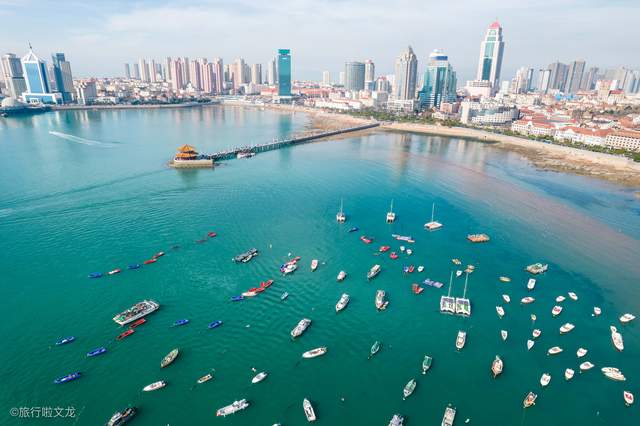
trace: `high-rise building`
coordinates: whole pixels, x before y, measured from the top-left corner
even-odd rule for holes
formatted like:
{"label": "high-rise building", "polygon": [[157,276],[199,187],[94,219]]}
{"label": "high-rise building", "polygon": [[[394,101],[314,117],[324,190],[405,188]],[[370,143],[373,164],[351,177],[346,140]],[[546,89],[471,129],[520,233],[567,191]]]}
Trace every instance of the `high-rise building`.
{"label": "high-rise building", "polygon": [[339,74],[339,84],[340,86],[344,86],[345,85],[346,77],[346,73],[343,71],[342,70]]}
{"label": "high-rise building", "polygon": [[418,60],[410,45],[407,50],[398,57],[395,64],[395,74],[393,95],[396,100],[405,100],[414,99],[415,95],[417,75],[417,66]]}
{"label": "high-rise building", "polygon": [[331,76],[329,71],[323,71],[322,76],[322,84],[326,86],[330,86],[331,84]]}
{"label": "high-rise building", "polygon": [[141,78],[139,65],[138,63],[134,63],[133,66],[133,78],[139,80]]}
{"label": "high-rise building", "polygon": [[174,92],[177,92],[183,88],[185,84],[183,78],[184,74],[183,67],[183,62],[181,58],[171,60],[170,69],[170,73],[172,77],[171,80],[171,87]]}
{"label": "high-rise building", "polygon": [[267,83],[272,86],[277,84],[277,66],[276,59],[274,58],[268,63],[267,72]]}
{"label": "high-rise building", "polygon": [[58,92],[56,83],[54,66],[51,62],[46,64],[48,82],[49,84],[49,88],[52,93],[54,93]]}
{"label": "high-rise building", "polygon": [[125,78],[130,79],[131,79],[131,71],[129,63],[125,63],[124,66],[125,74]]}
{"label": "high-rise building", "polygon": [[533,68],[522,67],[517,70],[515,77],[512,81],[512,92],[517,94],[530,92],[532,85],[531,81],[533,77]]}
{"label": "high-rise building", "polygon": [[279,49],[277,58],[278,58],[277,64],[278,86],[278,96],[291,96],[291,60],[290,49]]}
{"label": "high-rise building", "polygon": [[231,78],[233,82],[233,87],[236,91],[243,84],[250,82],[246,79],[247,75],[245,70],[246,66],[245,62],[243,58],[237,58],[234,63],[230,66]]}
{"label": "high-rise building", "polygon": [[585,66],[586,64],[584,60],[578,60],[570,63],[567,73],[567,80],[565,84],[565,92],[571,94],[577,93],[580,89],[584,73]]}
{"label": "high-rise building", "polygon": [[262,79],[262,68],[261,64],[253,64],[251,67],[251,82],[254,84],[258,85],[262,84],[263,80]]}
{"label": "high-rise building", "polygon": [[538,92],[542,93],[546,93],[549,89],[550,83],[551,70],[549,69],[539,69],[539,75],[538,79],[537,88]]}
{"label": "high-rise building", "polygon": [[370,59],[365,60],[365,74],[364,78],[365,84],[366,87],[369,83],[373,83],[375,80],[375,66],[374,62]]}
{"label": "high-rise building", "polygon": [[199,61],[193,59],[189,64],[189,72],[190,80],[188,81],[195,90],[202,90],[201,67]]}
{"label": "high-rise building", "polygon": [[9,53],[2,56],[1,61],[1,68],[4,81],[10,96],[17,99],[25,92],[27,91],[27,88],[20,59],[14,53]]}
{"label": "high-rise building", "polygon": [[479,60],[476,80],[481,80],[490,81],[494,92],[498,90],[503,57],[504,43],[502,33],[502,28],[497,20],[490,25],[484,38],[481,43]]}
{"label": "high-rise building", "polygon": [[146,60],[143,58],[139,58],[138,62],[140,75],[140,80],[144,82],[148,82],[150,81],[149,70]]}
{"label": "high-rise building", "polygon": [[66,59],[64,53],[56,53],[52,55],[53,72],[56,85],[56,91],[60,93],[63,103],[70,103],[73,99],[74,87],[70,64]]}
{"label": "high-rise building", "polygon": [[550,90],[558,90],[564,93],[568,74],[568,69],[569,67],[565,64],[558,61],[549,65],[548,69],[550,70],[549,87]]}
{"label": "high-rise building", "polygon": [[207,60],[203,58],[199,59],[200,69],[200,73],[202,85],[202,89],[204,93],[208,94],[212,94],[216,92],[215,70],[215,66],[213,63],[207,62]]}
{"label": "high-rise building", "polygon": [[430,54],[426,72],[425,70],[423,86],[419,93],[420,107],[427,108],[440,107],[442,102],[450,102],[455,101],[457,81],[455,72],[448,61],[448,56],[444,54],[441,50],[437,49]]}
{"label": "high-rise building", "polygon": [[364,90],[365,74],[365,64],[361,62],[346,62],[345,65],[345,89],[352,91],[357,91]]}
{"label": "high-rise building", "polygon": [[149,74],[150,82],[155,83],[158,81],[158,72],[155,60],[152,59],[148,64],[149,70]]}
{"label": "high-rise building", "polygon": [[169,82],[172,80],[171,67],[172,60],[171,57],[167,57],[165,62],[165,66],[164,77],[165,81]]}
{"label": "high-rise building", "polygon": [[183,59],[182,57],[182,70],[183,74],[182,79],[183,79],[183,83],[185,86],[191,81],[190,68],[190,61],[188,57],[184,57]]}
{"label": "high-rise building", "polygon": [[586,74],[584,76],[582,80],[581,86],[581,90],[592,90],[595,88],[595,84],[598,79],[599,73],[599,67],[590,67]]}
{"label": "high-rise building", "polygon": [[76,96],[79,104],[84,105],[88,105],[92,103],[97,97],[97,90],[95,81],[91,80],[87,81],[82,81],[78,83],[76,91]]}
{"label": "high-rise building", "polygon": [[380,76],[376,79],[375,84],[375,88],[373,89],[377,92],[384,92],[389,93],[391,90],[391,85],[387,78],[384,76]]}
{"label": "high-rise building", "polygon": [[51,92],[46,69],[46,63],[34,54],[33,50],[30,48],[29,53],[22,58],[21,61],[27,89],[22,95],[23,102],[59,103],[61,97]]}
{"label": "high-rise building", "polygon": [[215,82],[215,93],[219,94],[223,93],[224,87],[224,66],[222,58],[214,58],[213,62],[214,66]]}

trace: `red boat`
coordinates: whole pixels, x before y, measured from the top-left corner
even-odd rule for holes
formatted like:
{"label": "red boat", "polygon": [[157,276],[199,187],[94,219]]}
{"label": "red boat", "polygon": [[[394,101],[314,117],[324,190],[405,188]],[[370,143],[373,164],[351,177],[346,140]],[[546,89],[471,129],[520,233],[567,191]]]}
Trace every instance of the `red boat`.
{"label": "red boat", "polygon": [[384,246],[384,245],[380,247],[379,252],[383,252],[381,253],[387,252],[390,248],[390,246]]}
{"label": "red boat", "polygon": [[297,256],[290,261],[288,263],[294,264],[298,262],[301,258],[300,256]]}
{"label": "red boat", "polygon": [[156,259],[165,255],[165,252],[161,251],[152,256],[152,258]]}
{"label": "red boat", "polygon": [[390,258],[395,260],[396,258],[397,260],[398,256],[396,252],[391,252],[390,254]]}
{"label": "red boat", "polygon": [[157,260],[157,258],[154,258],[146,260],[143,262],[145,265],[155,263]]}
{"label": "red boat", "polygon": [[217,236],[217,233],[213,232],[209,232],[207,235],[209,236],[207,237],[213,238]]}
{"label": "red boat", "polygon": [[132,328],[129,329],[117,336],[117,340],[121,340],[134,333],[136,331]]}
{"label": "red boat", "polygon": [[261,283],[260,287],[265,289],[272,285],[274,281],[274,280],[271,279],[265,282],[261,282]]}
{"label": "red boat", "polygon": [[121,269],[119,268],[117,268],[108,272],[108,275],[113,275],[117,274],[121,272]]}
{"label": "red boat", "polygon": [[414,266],[412,265],[411,264],[408,268],[408,272],[410,273],[414,272]]}
{"label": "red boat", "polygon": [[367,236],[362,236],[360,237],[361,241],[362,241],[366,244],[369,244],[374,240],[366,237]]}
{"label": "red boat", "polygon": [[413,284],[412,285],[412,289],[413,293],[417,295],[418,294],[422,293],[424,290],[425,289],[421,287],[417,284],[415,283]]}
{"label": "red boat", "polygon": [[145,323],[146,321],[146,319],[145,318],[141,318],[130,325],[130,328],[135,328]]}

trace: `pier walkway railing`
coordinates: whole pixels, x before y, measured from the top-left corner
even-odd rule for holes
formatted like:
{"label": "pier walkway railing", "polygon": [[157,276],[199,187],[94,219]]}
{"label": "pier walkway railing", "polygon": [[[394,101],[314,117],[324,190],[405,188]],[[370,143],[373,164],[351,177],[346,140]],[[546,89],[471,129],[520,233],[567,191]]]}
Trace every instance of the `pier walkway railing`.
{"label": "pier walkway railing", "polygon": [[293,137],[289,139],[275,140],[271,142],[253,145],[250,145],[228,149],[209,154],[201,154],[201,158],[213,159],[215,161],[236,158],[238,153],[259,153],[300,144],[327,137],[378,127],[380,123],[373,123],[354,127],[340,129],[332,131],[308,134]]}

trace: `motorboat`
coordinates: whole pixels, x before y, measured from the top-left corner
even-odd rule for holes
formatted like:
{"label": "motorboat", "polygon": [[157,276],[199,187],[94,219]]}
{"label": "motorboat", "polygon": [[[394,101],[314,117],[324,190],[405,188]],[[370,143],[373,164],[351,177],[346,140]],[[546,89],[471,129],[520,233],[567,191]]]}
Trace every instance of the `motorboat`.
{"label": "motorboat", "polygon": [[367,244],[371,244],[373,242],[373,238],[370,238],[364,235],[360,237],[360,239],[363,243]]}
{"label": "motorboat", "polygon": [[[456,409],[454,408],[449,404],[446,408],[443,417],[441,424],[441,426],[453,426],[456,414]],[[467,419],[467,424],[469,420],[470,419]]]}
{"label": "motorboat", "polygon": [[526,266],[526,270],[530,273],[535,275],[543,273],[547,271],[548,269],[548,264],[536,263],[534,264]]}
{"label": "motorboat", "polygon": [[106,426],[119,426],[123,425],[128,422],[136,415],[137,411],[136,407],[129,407],[124,410],[114,413],[110,419],[106,424]]}
{"label": "motorboat", "polygon": [[360,229],[357,227],[353,227],[351,228],[350,228],[348,232],[351,233],[358,231]]}
{"label": "motorboat", "polygon": [[417,272],[419,272],[420,273],[424,271],[424,267],[423,265],[419,265],[417,268]]}
{"label": "motorboat", "polygon": [[412,249],[406,249],[406,254],[409,256],[411,256],[413,252]]}
{"label": "motorboat", "polygon": [[455,274],[456,276],[457,277],[458,277],[462,276],[463,272],[462,270],[456,270]]}
{"label": "motorboat", "polygon": [[213,375],[209,373],[201,377],[197,380],[197,383],[200,384],[204,383],[212,379],[213,377]]}
{"label": "motorboat", "polygon": [[528,340],[527,341],[527,350],[529,350],[534,346],[535,342],[535,341],[530,339]]}
{"label": "motorboat", "polygon": [[529,278],[527,285],[527,289],[530,291],[534,290],[536,284],[536,280],[533,278]]}
{"label": "motorboat", "polygon": [[539,329],[534,329],[532,332],[532,336],[535,340],[536,339],[541,335],[541,330]]}
{"label": "motorboat", "polygon": [[524,408],[528,408],[535,404],[535,402],[537,398],[537,394],[533,393],[534,392],[529,392],[525,398],[523,402],[523,404]]}
{"label": "motorboat", "polygon": [[261,282],[260,287],[260,288],[265,289],[269,288],[274,282],[274,280],[273,279],[269,279],[269,280]]}
{"label": "motorboat", "polygon": [[218,327],[222,325],[223,323],[223,321],[221,320],[216,320],[208,324],[208,329],[213,329]]}
{"label": "motorboat", "polygon": [[624,313],[619,319],[620,322],[624,324],[628,323],[636,318],[633,314],[628,313]]}
{"label": "motorboat", "polygon": [[412,286],[412,292],[417,295],[422,293],[424,290],[424,288],[419,286],[417,283],[413,283]]}
{"label": "motorboat", "polygon": [[564,334],[568,333],[574,329],[575,327],[575,325],[571,323],[564,323],[560,328],[560,334]]}
{"label": "motorboat", "polygon": [[164,368],[173,363],[179,354],[179,349],[176,348],[172,350],[161,360],[160,367]]}
{"label": "motorboat", "polygon": [[575,294],[577,293],[572,292],[568,292],[568,296],[574,301],[577,301],[578,299],[577,295]]}
{"label": "motorboat", "polygon": [[345,279],[347,274],[346,273],[345,271],[340,271],[337,277],[337,281],[339,282],[344,280]]}
{"label": "motorboat", "polygon": [[104,275],[100,272],[93,272],[89,274],[88,273],[88,278],[93,279],[100,278]]}
{"label": "motorboat", "polygon": [[617,381],[625,381],[626,379],[625,377],[619,369],[614,367],[604,367],[600,369],[606,377],[612,380]]}
{"label": "motorboat", "polygon": [[503,293],[502,298],[505,302],[506,303],[510,303],[510,296],[506,294],[504,294]]}
{"label": "motorboat", "polygon": [[611,336],[612,342],[615,348],[619,351],[623,351],[624,349],[624,345],[622,336],[617,330],[615,326],[610,326]]}
{"label": "motorboat", "polygon": [[156,263],[158,259],[156,258],[152,258],[147,260],[146,259],[143,263],[144,265],[148,265],[151,264]]}
{"label": "motorboat", "polygon": [[465,345],[466,341],[466,331],[459,330],[457,336],[455,345],[457,350],[462,350]]}
{"label": "motorboat", "polygon": [[497,355],[492,363],[491,370],[493,374],[494,379],[495,378],[502,373],[503,369],[503,362],[500,357]]}
{"label": "motorboat", "polygon": [[285,275],[287,275],[293,273],[296,269],[297,271],[298,265],[295,263],[287,263],[281,268],[281,272]]}
{"label": "motorboat", "polygon": [[502,306],[496,306],[496,311],[499,317],[502,318],[505,314],[505,312]]}
{"label": "motorboat", "polygon": [[165,255],[165,252],[163,251],[161,251],[157,253],[151,257],[156,259],[161,257]]}
{"label": "motorboat", "polygon": [[306,397],[303,401],[303,409],[308,422],[312,422],[317,420],[316,415],[313,407],[309,400]]}
{"label": "motorboat", "polygon": [[417,383],[415,379],[411,379],[405,386],[403,390],[403,399],[405,399],[411,395],[414,391],[416,387]]}
{"label": "motorboat", "polygon": [[65,345],[66,344],[71,343],[76,340],[74,336],[67,336],[56,341],[55,344],[57,346]]}
{"label": "motorboat", "polygon": [[166,382],[161,380],[150,384],[144,387],[142,390],[146,392],[154,391],[162,388],[166,386]]}
{"label": "motorboat", "polygon": [[404,417],[398,414],[394,414],[388,425],[389,426],[403,426],[404,424]]}
{"label": "motorboat", "polygon": [[394,260],[398,259],[398,254],[394,251],[395,252],[391,252],[389,256],[392,260]]}
{"label": "motorboat", "polygon": [[93,357],[98,356],[107,352],[107,349],[104,347],[100,347],[98,348],[97,348],[88,352],[87,352],[86,356],[89,357]]}
{"label": "motorboat", "polygon": [[380,253],[384,253],[388,251],[389,249],[390,251],[390,246],[386,245],[384,245],[380,247],[379,250]]}
{"label": "motorboat", "polygon": [[139,264],[132,264],[128,265],[128,267],[129,270],[134,270],[139,269],[143,266]]}
{"label": "motorboat", "polygon": [[511,282],[511,278],[510,278],[506,276],[500,276],[499,279],[502,282],[507,283]]}
{"label": "motorboat", "polygon": [[217,235],[217,233],[215,232],[208,232],[207,235],[209,238],[215,238]]}
{"label": "motorboat", "polygon": [[189,323],[189,319],[178,319],[180,320],[176,320],[173,324],[174,327],[181,326],[185,325]]}
{"label": "motorboat", "polygon": [[307,351],[302,354],[302,357],[308,359],[318,357],[323,355],[327,353],[327,348],[325,347],[320,347]]}
{"label": "motorboat", "polygon": [[387,307],[389,302],[386,300],[385,301],[386,293],[384,290],[377,290],[375,300],[375,305],[378,310],[383,310]]}
{"label": "motorboat", "polygon": [[251,404],[245,399],[235,401],[231,404],[221,408],[216,411],[216,415],[224,417],[228,415],[233,414],[239,411],[246,409]]}
{"label": "motorboat", "polygon": [[576,353],[577,357],[580,358],[586,355],[588,351],[587,349],[583,348],[579,348]]}
{"label": "motorboat", "polygon": [[107,273],[109,275],[114,275],[119,273],[123,271],[119,268],[117,268],[112,270]]}
{"label": "motorboat", "polygon": [[266,372],[260,372],[252,378],[251,383],[254,384],[258,383],[264,380],[268,375],[268,373]]}
{"label": "motorboat", "polygon": [[379,341],[375,341],[370,350],[370,352],[369,359],[378,353],[381,347],[381,343]]}
{"label": "motorboat", "polygon": [[535,298],[528,296],[521,299],[521,301],[522,304],[530,304],[534,302],[535,300]]}
{"label": "motorboat", "polygon": [[298,337],[302,334],[304,333],[311,323],[310,319],[305,318],[299,321],[299,322],[290,333],[292,338],[294,338]]}
{"label": "motorboat", "polygon": [[348,294],[344,293],[336,304],[335,308],[336,312],[339,312],[343,310],[348,304],[350,300],[350,296]]}
{"label": "motorboat", "polygon": [[400,251],[401,252],[405,253],[403,252],[405,252],[405,247],[406,246],[402,245],[399,247]]}
{"label": "motorboat", "polygon": [[433,359],[431,356],[427,355],[425,355],[422,364],[422,374],[424,375],[430,368],[432,364]]}
{"label": "motorboat", "polygon": [[581,363],[579,367],[581,371],[587,371],[595,367],[595,365],[588,361],[584,361],[586,362]]}
{"label": "motorboat", "polygon": [[561,303],[562,302],[566,299],[563,295],[558,295],[560,296],[557,296],[555,300],[557,303]]}
{"label": "motorboat", "polygon": [[555,317],[559,315],[562,311],[563,310],[562,306],[557,305],[553,307],[552,312],[552,316]]}
{"label": "motorboat", "polygon": [[118,340],[122,340],[135,332],[135,329],[130,328],[122,333],[115,338]]}
{"label": "motorboat", "polygon": [[626,405],[629,406],[633,404],[634,402],[634,396],[631,392],[627,391],[623,391],[623,397]]}
{"label": "motorboat", "polygon": [[599,316],[601,313],[601,308],[599,307],[595,307],[594,305],[593,310],[593,315],[595,316]]}
{"label": "motorboat", "polygon": [[248,297],[254,297],[259,293],[255,291],[245,291],[247,292],[243,292],[241,295],[243,298]]}
{"label": "motorboat", "polygon": [[311,271],[315,271],[317,269],[318,265],[318,261],[317,259],[313,259],[311,263]]}
{"label": "motorboat", "polygon": [[575,373],[573,369],[569,368],[568,367],[565,371],[564,376],[567,381],[572,379]]}
{"label": "motorboat", "polygon": [[545,387],[548,386],[549,383],[551,379],[551,377],[548,373],[544,373],[541,377],[540,382],[541,386]]}
{"label": "motorboat", "polygon": [[374,278],[380,273],[381,267],[379,264],[375,264],[368,272],[367,275],[367,279],[370,280]]}
{"label": "motorboat", "polygon": [[564,350],[558,346],[554,346],[548,350],[548,355],[555,355],[560,353]]}
{"label": "motorboat", "polygon": [[283,301],[288,298],[289,294],[288,292],[285,292],[281,295],[280,300]]}
{"label": "motorboat", "polygon": [[64,376],[59,377],[54,380],[54,384],[61,384],[69,382],[77,379],[81,377],[82,373],[80,372],[73,372],[75,373],[71,373]]}

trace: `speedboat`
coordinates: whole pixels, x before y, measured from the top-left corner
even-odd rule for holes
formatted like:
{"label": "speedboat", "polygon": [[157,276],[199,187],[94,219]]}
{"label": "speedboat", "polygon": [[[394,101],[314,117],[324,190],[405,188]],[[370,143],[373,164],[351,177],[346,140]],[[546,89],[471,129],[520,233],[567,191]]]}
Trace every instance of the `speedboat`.
{"label": "speedboat", "polygon": [[378,310],[385,310],[389,302],[385,300],[386,292],[383,290],[377,290],[375,300],[375,305]]}
{"label": "speedboat", "polygon": [[108,272],[108,275],[114,275],[120,273],[122,270],[119,268],[117,268]]}
{"label": "speedboat", "polygon": [[506,303],[510,303],[510,296],[506,294],[503,294],[502,297],[505,302]]}
{"label": "speedboat", "polygon": [[281,295],[280,300],[283,301],[288,298],[289,294],[288,292],[285,292]]}
{"label": "speedboat", "polygon": [[433,358],[431,356],[427,355],[425,355],[422,364],[422,374],[424,375],[430,369],[432,362]]}
{"label": "speedboat", "polygon": [[88,278],[94,279],[96,278],[100,278],[104,275],[100,272],[93,272],[88,275]]}
{"label": "speedboat", "polygon": [[375,341],[370,350],[370,353],[369,358],[370,358],[377,354],[379,351],[381,347],[381,343],[379,341]]}
{"label": "speedboat", "polygon": [[575,373],[573,369],[569,368],[568,367],[565,371],[564,376],[567,381],[572,379]]}
{"label": "speedboat", "polygon": [[335,307],[336,311],[336,313],[339,312],[345,308],[348,304],[350,300],[350,296],[348,294],[344,293],[341,297],[337,303]]}
{"label": "speedboat", "polygon": [[389,426],[403,426],[404,424],[404,417],[398,414],[394,414],[388,425]]}
{"label": "speedboat", "polygon": [[390,248],[390,246],[386,245],[384,245],[379,248],[379,252],[382,253],[387,252]]}
{"label": "speedboat", "polygon": [[70,336],[59,339],[58,341],[56,341],[55,345],[58,346],[64,345],[72,342],[76,339],[75,338],[74,336]]}
{"label": "speedboat", "polygon": [[179,326],[185,325],[189,323],[189,319],[178,319],[180,320],[176,320],[173,324],[174,327]]}
{"label": "speedboat", "polygon": [[94,357],[103,354],[107,352],[107,349],[104,347],[100,347],[90,351],[85,355],[88,357]]}
{"label": "speedboat", "polygon": [[417,270],[419,273],[424,271],[424,267],[423,265],[419,265],[417,268]]}
{"label": "speedboat", "polygon": [[299,322],[290,333],[292,338],[295,338],[300,336],[308,328],[311,323],[310,319],[305,318],[299,321]]}
{"label": "speedboat", "polygon": [[405,386],[403,390],[403,399],[405,399],[411,395],[414,391],[417,383],[415,379],[411,379]]}
{"label": "speedboat", "polygon": [[320,347],[304,352],[302,355],[302,357],[307,359],[312,358],[318,357],[323,355],[327,353],[327,348],[325,347]]}
{"label": "speedboat", "polygon": [[533,393],[534,392],[529,392],[525,398],[523,402],[523,404],[524,408],[528,408],[535,404],[535,402],[537,398],[537,394]]}
{"label": "speedboat", "polygon": [[491,370],[493,374],[494,379],[495,378],[502,373],[503,367],[503,362],[500,357],[497,355],[492,363]]}
{"label": "speedboat", "polygon": [[508,331],[506,330],[501,330],[501,337],[503,341],[506,341],[508,336]]}
{"label": "speedboat", "polygon": [[457,270],[455,273],[456,277],[460,277],[462,275],[463,271],[461,270]]}
{"label": "speedboat", "polygon": [[521,301],[522,304],[530,304],[534,302],[535,300],[535,298],[528,296],[521,299]]}
{"label": "speedboat", "polygon": [[579,367],[581,371],[587,371],[593,368],[595,365],[588,361],[584,361],[586,362],[581,363]]}
{"label": "speedboat", "polygon": [[212,322],[208,325],[209,330],[210,329],[213,329],[218,327],[222,325],[223,323],[223,321],[221,320],[216,320]]}
{"label": "speedboat", "polygon": [[507,283],[511,282],[511,278],[510,278],[506,276],[500,276],[499,279],[502,282]]}
{"label": "speedboat", "polygon": [[457,350],[461,350],[465,346],[466,340],[466,332],[461,330],[460,330],[457,335],[456,341],[455,345]]}
{"label": "speedboat", "polygon": [[629,406],[633,404],[634,402],[634,396],[631,392],[627,391],[623,391],[623,397],[626,405]]}
{"label": "speedboat", "polygon": [[629,313],[624,313],[619,319],[621,323],[625,324],[635,319],[635,317],[634,315]]}
{"label": "speedboat", "polygon": [[560,332],[561,334],[565,334],[571,331],[575,328],[575,325],[570,323],[564,323],[560,328]]}
{"label": "speedboat", "polygon": [[541,376],[540,383],[543,387],[546,387],[549,383],[551,379],[551,376],[547,373],[545,373]]}
{"label": "speedboat", "polygon": [[541,330],[539,329],[534,329],[532,332],[532,336],[534,339],[539,337],[541,334]]}
{"label": "speedboat", "polygon": [[397,259],[398,259],[398,254],[394,251],[395,252],[391,252],[389,257],[394,260]]}
{"label": "speedboat", "polygon": [[133,270],[141,268],[141,265],[139,264],[130,264],[129,266],[128,264],[128,269],[131,270]]}
{"label": "speedboat", "polygon": [[358,231],[360,229],[357,227],[353,227],[351,228],[350,228],[348,232],[350,233]]}
{"label": "speedboat", "polygon": [[165,252],[161,251],[157,253],[152,256],[152,258],[156,258],[156,259],[165,255]]}
{"label": "speedboat", "polygon": [[240,295],[236,295],[231,297],[231,301],[237,302],[238,301],[242,301],[244,298],[244,296]]}
{"label": "speedboat", "polygon": [[577,301],[578,299],[577,295],[573,292],[568,292],[568,295],[572,300]]}
{"label": "speedboat", "polygon": [[164,368],[174,362],[177,357],[179,353],[179,349],[176,348],[172,350],[162,359],[160,364],[161,368]]}
{"label": "speedboat", "polygon": [[217,233],[215,232],[208,232],[207,235],[209,238],[213,238],[217,236]]}
{"label": "speedboat", "polygon": [[57,378],[54,380],[54,384],[60,384],[72,381],[77,379],[81,377],[82,373],[80,372],[76,372]]}
{"label": "speedboat", "polygon": [[624,349],[624,345],[622,335],[617,331],[616,327],[612,326],[610,326],[611,336],[612,342],[615,348],[619,351],[623,351]]}
{"label": "speedboat", "polygon": [[417,295],[418,294],[422,293],[424,290],[424,288],[419,286],[417,283],[413,283],[412,286],[412,292]]}
{"label": "speedboat", "polygon": [[286,275],[294,272],[298,267],[296,263],[287,263],[281,268],[281,272]]}
{"label": "speedboat", "polygon": [[562,302],[566,299],[563,295],[558,295],[560,296],[557,296],[555,300],[556,300],[557,303],[561,303]]}
{"label": "speedboat", "polygon": [[406,252],[407,255],[410,256],[411,256],[413,252],[412,253],[412,249],[407,249]]}
{"label": "speedboat", "polygon": [[146,260],[142,263],[146,265],[152,264],[156,262],[157,262],[157,258],[153,258],[151,259]]}
{"label": "speedboat", "polygon": [[311,263],[311,271],[315,271],[317,269],[318,265],[318,261],[317,259],[313,259]]}
{"label": "speedboat", "polygon": [[619,381],[625,381],[626,379],[625,377],[619,369],[614,367],[603,367],[601,370],[606,377],[612,380]]}
{"label": "speedboat", "polygon": [[548,355],[555,355],[560,353],[564,350],[558,346],[554,346],[548,350]]}
{"label": "speedboat", "polygon": [[502,306],[496,306],[496,311],[499,317],[502,318],[505,314],[505,312]]}
{"label": "speedboat", "polygon": [[308,422],[312,422],[317,420],[315,413],[315,412],[312,405],[309,400],[306,397],[303,401],[303,409]]}
{"label": "speedboat", "polygon": [[344,280],[345,279],[347,274],[346,273],[345,271],[340,271],[337,277],[337,281],[339,282]]}
{"label": "speedboat", "polygon": [[593,310],[594,314],[592,315],[596,316],[599,316],[601,313],[601,308],[597,307],[594,307]]}
{"label": "speedboat", "polygon": [[199,378],[197,381],[198,384],[201,384],[210,380],[213,378],[213,375],[209,373]]}
{"label": "speedboat", "polygon": [[143,391],[148,392],[157,390],[162,388],[166,386],[166,382],[164,381],[158,381],[148,385],[143,388]]}
{"label": "speedboat", "polygon": [[583,348],[579,348],[576,353],[577,357],[580,358],[586,355],[588,351],[588,350]]}
{"label": "speedboat", "polygon": [[251,383],[254,384],[258,383],[264,380],[268,375],[268,373],[266,372],[261,372],[252,378]]}
{"label": "speedboat", "polygon": [[246,409],[250,404],[246,399],[242,399],[238,401],[235,401],[231,404],[221,408],[217,410],[216,415],[225,417],[227,415],[233,414],[239,411]]}
{"label": "speedboat", "polygon": [[130,328],[135,328],[147,322],[145,318],[141,318],[137,320],[130,325]]}
{"label": "speedboat", "polygon": [[373,239],[363,235],[363,236],[360,237],[360,240],[366,244],[369,244],[373,242]]}
{"label": "speedboat", "polygon": [[135,332],[135,329],[130,328],[122,333],[116,337],[117,340],[121,340],[127,337]]}
{"label": "speedboat", "polygon": [[106,426],[119,426],[123,425],[129,421],[134,417],[138,410],[134,407],[129,407],[121,412],[119,411],[113,414],[109,421],[107,422]]}
{"label": "speedboat", "polygon": [[557,316],[561,313],[563,309],[562,306],[557,305],[553,307],[552,312],[552,316]]}
{"label": "speedboat", "polygon": [[533,278],[528,279],[527,288],[529,291],[534,290],[536,284],[536,280]]}
{"label": "speedboat", "polygon": [[534,346],[535,342],[535,341],[530,339],[528,340],[527,341],[527,350],[529,350]]}
{"label": "speedboat", "polygon": [[379,273],[381,269],[381,267],[379,264],[375,264],[368,272],[367,275],[367,279],[370,280],[376,277]]}

